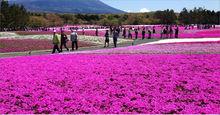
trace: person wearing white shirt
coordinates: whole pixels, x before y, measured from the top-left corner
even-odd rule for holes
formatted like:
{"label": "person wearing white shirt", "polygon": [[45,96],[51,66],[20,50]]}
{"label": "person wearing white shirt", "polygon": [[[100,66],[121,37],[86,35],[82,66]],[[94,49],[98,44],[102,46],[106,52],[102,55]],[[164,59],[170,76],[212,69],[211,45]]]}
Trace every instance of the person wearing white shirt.
{"label": "person wearing white shirt", "polygon": [[73,32],[73,30],[70,36],[72,43],[72,51],[74,51],[74,47],[76,46],[76,50],[78,50],[78,36],[77,32]]}

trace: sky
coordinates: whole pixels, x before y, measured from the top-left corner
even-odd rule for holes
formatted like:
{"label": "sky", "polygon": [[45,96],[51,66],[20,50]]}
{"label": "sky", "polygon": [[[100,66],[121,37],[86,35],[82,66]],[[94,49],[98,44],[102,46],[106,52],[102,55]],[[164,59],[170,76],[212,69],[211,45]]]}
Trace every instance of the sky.
{"label": "sky", "polygon": [[170,9],[174,9],[175,12],[179,12],[185,7],[188,9],[192,9],[195,7],[202,7],[211,10],[220,11],[220,0],[100,0],[103,2],[115,8],[128,12],[146,12],[160,10]]}

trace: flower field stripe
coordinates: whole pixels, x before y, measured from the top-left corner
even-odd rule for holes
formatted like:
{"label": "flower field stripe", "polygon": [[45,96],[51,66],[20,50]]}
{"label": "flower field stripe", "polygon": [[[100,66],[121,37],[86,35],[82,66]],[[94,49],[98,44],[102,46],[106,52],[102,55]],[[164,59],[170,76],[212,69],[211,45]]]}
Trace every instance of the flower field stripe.
{"label": "flower field stripe", "polygon": [[[159,44],[148,44],[133,46],[124,47],[109,49],[103,49],[90,51],[86,51],[72,52],[75,53],[82,54],[80,53],[88,54],[86,53],[93,54],[220,54],[220,41],[212,41],[210,42],[189,42],[169,43],[170,42]],[[67,54],[69,54],[68,52]]]}
{"label": "flower field stripe", "polygon": [[125,54],[113,54],[109,55],[101,54],[71,54],[67,55],[55,55],[33,56],[0,59],[0,113],[5,114],[7,113],[14,114],[32,113],[41,114],[57,113],[55,114],[66,113],[115,113],[163,113],[203,113],[216,114],[220,112],[219,102],[220,94],[220,55],[213,54],[191,55],[155,55],[135,54],[131,55]]}

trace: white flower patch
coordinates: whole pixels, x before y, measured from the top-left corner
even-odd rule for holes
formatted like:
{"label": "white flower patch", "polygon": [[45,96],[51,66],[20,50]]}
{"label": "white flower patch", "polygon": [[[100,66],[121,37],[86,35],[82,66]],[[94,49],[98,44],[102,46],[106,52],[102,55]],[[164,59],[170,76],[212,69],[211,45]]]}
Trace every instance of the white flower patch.
{"label": "white flower patch", "polygon": [[6,38],[15,39],[52,39],[52,35],[19,35],[15,33],[11,32],[0,32],[0,39]]}
{"label": "white flower patch", "polygon": [[[19,35],[15,33],[11,32],[0,32],[0,39],[6,38],[15,39],[48,39],[52,40],[52,37],[54,36],[50,35]],[[79,35],[78,40],[81,41],[93,43],[98,44],[104,44],[105,40],[105,38],[104,37],[90,36]],[[118,42],[119,43],[124,43],[132,41],[133,40],[120,39],[119,37]],[[113,43],[113,38],[110,38],[110,43]],[[70,35],[67,37],[70,38]]]}

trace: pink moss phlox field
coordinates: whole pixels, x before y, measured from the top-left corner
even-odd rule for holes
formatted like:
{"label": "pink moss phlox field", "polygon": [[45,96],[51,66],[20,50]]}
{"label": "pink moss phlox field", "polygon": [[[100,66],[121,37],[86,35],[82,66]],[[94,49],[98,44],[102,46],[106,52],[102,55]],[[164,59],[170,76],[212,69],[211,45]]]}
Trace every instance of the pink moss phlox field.
{"label": "pink moss phlox field", "polygon": [[[220,29],[211,29],[199,30],[195,29],[189,30],[183,30],[185,29],[181,27],[179,33],[179,38],[213,38],[220,37]],[[18,34],[23,35],[27,35],[44,34],[51,34],[54,32],[52,31],[45,31],[47,32],[43,31],[20,31],[15,33],[17,33]],[[156,29],[156,34],[152,34],[152,37],[155,38],[160,39],[161,37],[161,28],[159,27],[157,28]],[[84,35],[91,36],[96,36],[96,31],[94,30],[86,30],[84,31]],[[105,30],[99,30],[98,35],[99,36],[100,36],[104,37],[105,33]],[[138,36],[138,38],[142,38],[141,30],[140,29]],[[82,30],[78,31],[78,34],[81,35],[83,34]],[[135,34],[133,30],[132,32],[133,38],[135,38]],[[70,34],[72,32],[68,31],[65,31],[66,34]],[[148,33],[147,31],[145,37],[148,37]],[[121,33],[122,35],[122,32]],[[173,36],[174,38],[174,35]]]}
{"label": "pink moss phlox field", "polygon": [[38,114],[59,113],[172,113],[220,113],[220,55],[216,54],[170,55],[166,55],[124,54],[116,54],[108,55],[102,54],[98,55],[92,54],[74,54],[60,55],[33,56],[0,59],[0,113],[5,114],[12,113],[34,113]]}
{"label": "pink moss phlox field", "polygon": [[[178,34],[179,38],[213,38],[220,37],[220,29],[215,29],[199,30],[181,30],[180,28],[179,36]],[[157,31],[156,34],[153,34],[151,35],[153,39],[154,38],[160,39],[161,37],[160,30],[155,30]],[[142,36],[141,32],[139,32],[138,37],[138,38],[142,38]],[[135,38],[135,34],[136,33],[132,32],[133,38]],[[148,31],[145,36],[147,39],[148,35]],[[174,37],[174,33],[172,37],[173,39]],[[166,35],[162,36],[165,37],[166,37]]]}
{"label": "pink moss phlox field", "polygon": [[123,47],[119,48],[110,49],[102,50],[88,51],[79,52],[77,53],[82,53],[101,54],[220,54],[220,41],[216,41],[214,42],[193,42],[175,43],[157,44],[146,45],[136,46]]}

